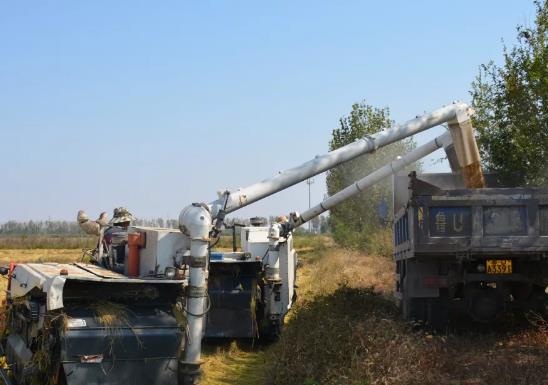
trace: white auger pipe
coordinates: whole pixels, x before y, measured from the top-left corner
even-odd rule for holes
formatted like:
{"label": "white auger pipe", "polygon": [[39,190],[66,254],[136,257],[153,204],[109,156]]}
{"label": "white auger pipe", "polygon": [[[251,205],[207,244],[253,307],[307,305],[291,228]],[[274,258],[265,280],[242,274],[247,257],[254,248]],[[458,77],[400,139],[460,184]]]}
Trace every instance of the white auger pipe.
{"label": "white auger pipe", "polygon": [[187,336],[185,343],[184,361],[181,362],[184,374],[191,378],[197,374],[201,355],[201,341],[205,327],[206,300],[207,294],[208,257],[209,233],[212,226],[210,213],[206,205],[192,204],[182,210],[179,217],[179,226],[181,231],[190,238],[190,255],[188,285],[186,289],[186,304],[185,309],[188,326]]}
{"label": "white auger pipe", "polygon": [[380,168],[349,186],[338,192],[317,205],[307,210],[301,214],[296,213],[292,213],[290,222],[292,227],[295,228],[309,221],[313,218],[332,208],[342,202],[361,192],[385,178],[403,169],[408,165],[413,163],[440,148],[449,146],[452,142],[451,133],[447,132],[442,135],[437,137],[433,140],[415,149],[386,165]]}
{"label": "white auger pipe", "polygon": [[289,187],[304,180],[364,154],[372,152],[379,148],[443,123],[450,122],[461,123],[470,119],[471,111],[466,103],[454,103],[429,113],[393,127],[387,128],[375,134],[364,137],[354,142],[323,155],[319,156],[299,166],[284,171],[273,177],[240,189],[226,193],[218,199],[210,203],[213,217],[217,217],[221,210],[227,214]]}

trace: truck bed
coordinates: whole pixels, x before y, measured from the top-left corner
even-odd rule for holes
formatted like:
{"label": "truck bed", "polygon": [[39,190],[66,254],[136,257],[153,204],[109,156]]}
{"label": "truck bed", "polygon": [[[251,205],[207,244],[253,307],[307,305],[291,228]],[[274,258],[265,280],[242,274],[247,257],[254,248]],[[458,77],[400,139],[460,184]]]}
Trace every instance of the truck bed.
{"label": "truck bed", "polygon": [[395,255],[403,257],[411,251],[416,256],[487,256],[491,255],[504,256],[528,256],[533,258],[548,254],[548,189],[534,188],[497,188],[444,190],[416,179],[410,188],[411,198],[407,208],[402,208],[397,214],[395,220]]}

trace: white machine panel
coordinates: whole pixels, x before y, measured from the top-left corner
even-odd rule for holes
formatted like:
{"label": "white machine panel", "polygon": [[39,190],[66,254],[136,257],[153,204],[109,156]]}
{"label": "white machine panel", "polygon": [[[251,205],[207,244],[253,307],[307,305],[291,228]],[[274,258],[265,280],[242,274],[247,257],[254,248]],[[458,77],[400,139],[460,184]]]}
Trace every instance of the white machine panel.
{"label": "white machine panel", "polygon": [[131,229],[146,233],[146,238],[145,247],[140,249],[140,257],[139,272],[140,276],[145,276],[153,274],[163,273],[167,266],[174,266],[174,258],[179,258],[189,247],[189,242],[188,237],[184,235],[177,229],[166,229],[142,227],[134,227]]}
{"label": "white machine panel", "polygon": [[241,230],[241,247],[242,251],[250,253],[252,258],[258,257],[263,258],[267,252],[269,243],[268,238],[268,227],[243,227]]}

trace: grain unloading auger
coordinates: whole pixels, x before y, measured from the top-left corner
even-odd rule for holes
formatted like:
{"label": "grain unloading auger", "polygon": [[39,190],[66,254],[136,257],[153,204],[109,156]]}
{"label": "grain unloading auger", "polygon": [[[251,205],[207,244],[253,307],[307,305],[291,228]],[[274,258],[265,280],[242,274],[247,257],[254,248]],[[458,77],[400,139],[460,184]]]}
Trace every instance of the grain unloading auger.
{"label": "grain unloading auger", "polygon": [[[181,211],[179,218],[180,230],[190,239],[190,270],[186,302],[188,329],[188,337],[185,342],[184,359],[181,363],[181,370],[184,378],[188,378],[190,383],[198,372],[201,350],[201,338],[204,334],[207,290],[209,239],[217,237],[223,227],[224,218],[228,214],[350,160],[438,125],[448,123],[449,132],[414,150],[327,199],[319,205],[301,214],[293,213],[287,223],[277,223],[270,226],[267,237],[268,243],[264,268],[265,285],[263,289],[265,318],[274,327],[279,326],[292,303],[294,272],[291,266],[296,260],[288,258],[287,246],[293,229],[375,183],[441,147],[449,148],[452,141],[454,150],[450,151],[464,176],[469,187],[480,187],[483,183],[479,153],[473,132],[471,120],[471,110],[465,103],[454,103],[433,112],[362,138],[352,143],[313,159],[297,167],[281,172],[273,177],[240,189],[223,192],[218,199],[208,204],[196,203],[188,206]],[[456,165],[452,156],[452,167]],[[285,252],[280,251],[285,245]]]}
{"label": "grain unloading auger", "polygon": [[[8,333],[2,341],[16,384],[27,384],[31,378],[49,378],[52,384],[82,385],[87,384],[132,384],[182,385],[198,382],[202,337],[252,337],[256,335],[276,335],[293,301],[296,259],[292,244],[293,229],[387,176],[439,148],[453,144],[463,176],[479,175],[479,155],[473,134],[468,105],[456,103],[366,137],[260,182],[238,190],[224,192],[212,203],[193,203],[182,210],[179,217],[180,232],[172,229],[156,229],[132,226],[124,239],[114,239],[107,269],[90,264],[19,264],[10,269]],[[212,253],[211,240],[217,238],[224,226],[224,218],[228,214],[354,158],[443,123],[448,123],[450,134],[445,134],[403,156],[301,214],[292,213],[289,221],[268,226],[242,228],[242,252]],[[116,313],[124,320],[115,327],[99,314],[113,309],[100,309],[97,299],[124,306]],[[184,307],[185,327],[181,329],[176,310],[178,304]],[[482,184],[480,178],[469,178],[472,184]]]}

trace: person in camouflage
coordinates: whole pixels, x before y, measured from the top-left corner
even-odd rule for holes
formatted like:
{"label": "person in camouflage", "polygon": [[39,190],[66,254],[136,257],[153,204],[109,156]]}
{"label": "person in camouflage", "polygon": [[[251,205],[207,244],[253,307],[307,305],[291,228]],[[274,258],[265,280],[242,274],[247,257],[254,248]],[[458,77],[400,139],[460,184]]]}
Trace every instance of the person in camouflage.
{"label": "person in camouflage", "polygon": [[92,262],[114,271],[123,272],[125,260],[127,253],[127,239],[128,229],[134,219],[132,214],[124,207],[114,208],[113,217],[109,222],[107,213],[104,211],[96,221],[90,220],[88,215],[82,210],[78,211],[77,221],[81,229],[87,234],[98,236],[98,241],[97,246],[91,254]]}
{"label": "person in camouflage", "polygon": [[110,222],[110,226],[104,231],[103,241],[106,249],[106,259],[101,262],[106,267],[115,271],[123,272],[126,257],[128,253],[127,246],[127,239],[128,229],[134,219],[132,214],[124,207],[114,208],[113,217]]}

